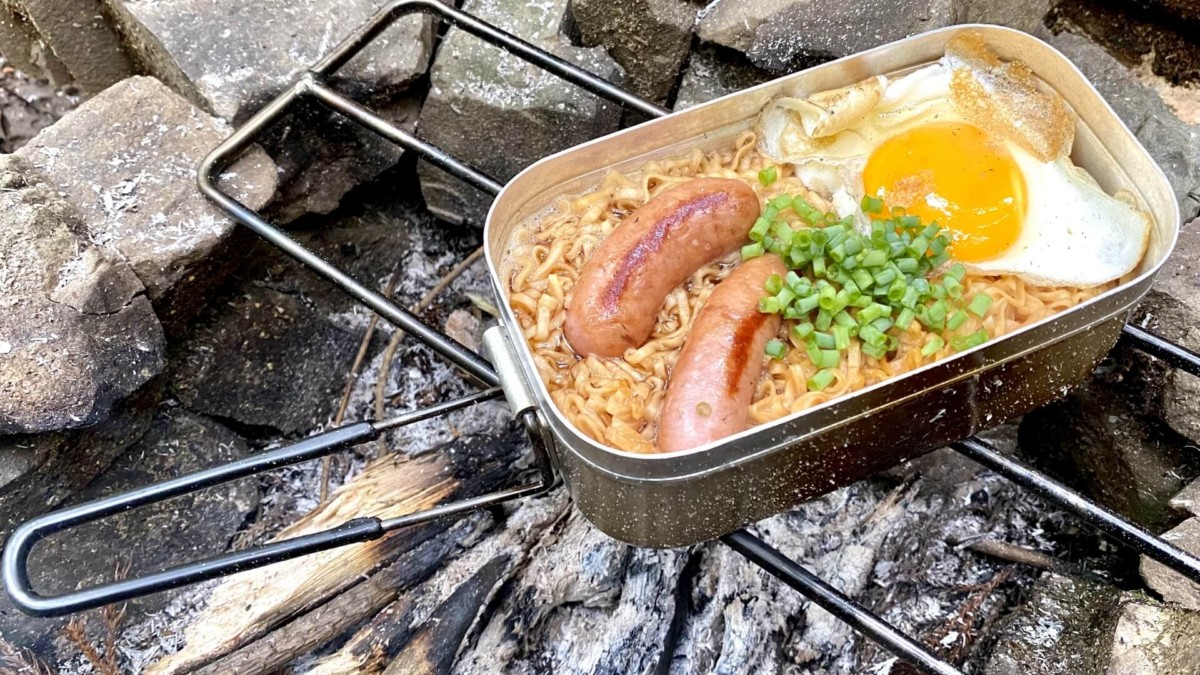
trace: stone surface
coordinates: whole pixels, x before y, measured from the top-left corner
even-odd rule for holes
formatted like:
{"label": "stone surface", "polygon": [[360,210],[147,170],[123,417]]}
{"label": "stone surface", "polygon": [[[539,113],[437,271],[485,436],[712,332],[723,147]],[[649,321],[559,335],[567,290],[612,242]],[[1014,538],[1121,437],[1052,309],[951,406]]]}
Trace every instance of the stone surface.
{"label": "stone surface", "polygon": [[[420,126],[422,137],[502,182],[510,178],[527,165],[547,155],[615,130],[621,109],[456,29],[451,29],[441,45],[431,71],[431,87],[421,113]],[[534,5],[518,0],[467,0],[462,8],[601,77],[616,81],[621,68],[602,50],[573,47],[560,30],[566,11],[567,0],[548,0]],[[446,220],[482,224],[492,198],[435,168],[421,165],[422,191],[430,210]]]}
{"label": "stone surface", "polygon": [[0,433],[29,433],[82,426],[102,420],[115,402],[133,392],[163,368],[163,332],[140,283],[130,267],[90,241],[79,214],[63,200],[20,157],[0,156],[0,293]]}
{"label": "stone surface", "polygon": [[1024,606],[1002,621],[998,628],[999,636],[992,649],[992,655],[985,671],[986,675],[1103,675],[1106,670],[1120,594],[1115,588],[1076,578],[1047,573],[1034,585]]}
{"label": "stone surface", "polygon": [[674,106],[674,110],[681,110],[765,82],[777,76],[752,64],[744,55],[733,50],[709,44],[702,44],[693,52],[679,86]]}
{"label": "stone surface", "polygon": [[[1159,276],[1139,311],[1138,324],[1193,350],[1200,350],[1200,219],[1186,224],[1182,227],[1176,249],[1161,271]],[[1169,368],[1149,389],[1158,393],[1161,403],[1163,419],[1175,430],[1194,441],[1200,441],[1200,380],[1194,376]]]}
{"label": "stone surface", "polygon": [[23,15],[69,72],[73,81],[88,92],[95,93],[134,74],[134,65],[121,42],[115,29],[107,19],[101,0],[6,0],[16,7],[17,12]]}
{"label": "stone surface", "polygon": [[1113,2],[1109,0],[1054,0],[1049,22],[1058,30],[1065,29],[1082,32],[1129,66],[1142,66],[1174,84],[1194,83],[1200,81],[1200,44],[1194,38],[1200,22],[1188,22],[1162,11],[1154,11],[1148,7],[1153,0],[1138,2]]}
{"label": "stone surface", "polygon": [[[50,538],[36,548],[30,558],[33,584],[45,592],[61,593],[81,585],[94,585],[111,579],[114,567],[121,563],[131,566],[131,575],[142,574],[224,551],[248,514],[256,510],[259,497],[257,484],[249,481],[238,481],[110,518],[101,523],[83,525],[64,536]],[[143,438],[127,449],[99,478],[67,503],[81,503],[241,458],[249,452],[244,440],[218,423],[177,409],[161,411]],[[45,653],[64,649],[58,630],[67,619],[34,619],[18,613],[5,598],[0,599],[0,631],[10,642]],[[127,604],[127,622],[164,607],[173,594],[155,594]]]}
{"label": "stone surface", "polygon": [[1138,79],[1132,71],[1098,45],[1078,35],[1064,31],[1048,41],[1065,54],[1088,78],[1142,143],[1167,176],[1175,190],[1185,221],[1196,215],[1197,203],[1188,197],[1188,192],[1200,189],[1200,126],[1186,124],[1172,113],[1155,90]]}
{"label": "stone surface", "polygon": [[1196,672],[1200,659],[1200,614],[1183,611],[1148,602],[1141,598],[1127,596],[1127,601],[1122,607],[1114,632],[1110,667],[1106,675],[1189,675]]}
{"label": "stone surface", "polygon": [[1181,19],[1193,21],[1200,21],[1200,6],[1193,0],[1149,0],[1147,3],[1158,7],[1165,12]]}
{"label": "stone surface", "polygon": [[1181,514],[1195,516],[1200,516],[1200,480],[1191,483],[1179,493],[1170,499],[1167,505]]}
{"label": "stone surface", "polygon": [[0,3],[0,53],[11,63],[32,77],[47,78],[62,83],[70,82],[71,77],[65,66],[58,59],[42,39],[28,19],[14,4],[15,0],[6,0]]}
{"label": "stone surface", "polygon": [[1199,459],[1185,440],[1165,429],[1149,412],[1154,392],[1141,391],[1142,375],[1131,373],[1119,384],[1103,379],[1095,379],[1066,398],[1027,414],[1022,421],[1020,429],[1020,451],[1039,467],[1135,521],[1151,527],[1160,527],[1168,523],[1167,501],[1200,472]]}
{"label": "stone surface", "polygon": [[982,23],[1000,25],[1014,28],[1044,38],[1050,34],[1045,24],[1047,15],[1051,9],[1051,0],[965,0],[964,10],[961,19],[963,23]]}
{"label": "stone surface", "polygon": [[691,0],[570,0],[570,11],[585,46],[604,48],[625,71],[627,86],[637,94],[660,103],[664,102],[677,81],[689,51],[698,6]]}
{"label": "stone surface", "polygon": [[963,16],[958,0],[864,0],[849,2],[837,0],[719,0],[704,9],[697,30],[699,38],[743,52],[757,65],[774,70],[787,70],[796,59],[819,57],[841,57],[905,37],[958,22]]}
{"label": "stone surface", "polygon": [[[1141,574],[1149,587],[1155,591],[1167,602],[1195,611],[1200,611],[1200,585],[1187,579],[1158,562],[1142,556],[1140,567]],[[1190,518],[1174,528],[1162,534],[1163,538],[1178,547],[1193,554],[1200,555],[1200,519]]]}
{"label": "stone surface", "polygon": [[[367,0],[351,3],[332,0],[242,2],[234,0],[104,0],[111,5],[122,30],[150,72],[209,111],[237,125],[291,84],[298,74],[309,67],[374,14],[388,0]],[[280,169],[281,204],[271,217],[285,223],[304,213],[329,213],[349,190],[395,164],[403,154],[400,149],[366,131],[313,105],[307,110],[279,123],[264,140],[264,145],[278,161]],[[377,110],[386,120],[403,125],[411,125],[418,104],[402,95],[409,85],[427,70],[434,39],[434,22],[425,15],[402,18],[339,71],[334,87]]]}
{"label": "stone surface", "polygon": [[[39,168],[82,213],[93,241],[120,253],[137,275],[164,322],[172,322],[176,313],[187,317],[219,276],[215,271],[225,262],[223,246],[235,226],[196,189],[195,172],[201,160],[232,131],[228,126],[191,105],[154,78],[134,77],[119,83],[91,99],[25,146],[19,154]],[[226,171],[221,185],[231,194],[252,208],[261,208],[274,195],[275,165],[257,148]]]}

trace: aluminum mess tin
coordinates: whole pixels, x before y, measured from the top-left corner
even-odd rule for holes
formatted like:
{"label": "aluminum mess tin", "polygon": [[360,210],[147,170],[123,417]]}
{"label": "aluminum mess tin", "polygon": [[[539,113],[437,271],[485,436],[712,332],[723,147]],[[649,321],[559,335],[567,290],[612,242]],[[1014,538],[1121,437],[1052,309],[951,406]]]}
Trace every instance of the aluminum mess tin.
{"label": "aluminum mess tin", "polygon": [[[1130,312],[1147,291],[1175,243],[1179,221],[1178,203],[1164,175],[1082,73],[1054,48],[1028,34],[997,26],[965,25],[932,31],[810,69],[583,144],[543,159],[514,178],[497,197],[488,216],[484,233],[487,264],[501,302],[501,324],[485,334],[485,346],[499,373],[507,398],[516,413],[535,407],[547,431],[557,467],[581,512],[609,536],[638,546],[675,547],[709,540],[1019,415],[1060,397],[1086,378],[1114,344]],[[765,104],[778,94],[803,95],[851,84],[874,74],[899,75],[940,59],[950,38],[964,32],[978,32],[1002,59],[1024,61],[1047,87],[1057,92],[1079,117],[1072,159],[1092,174],[1107,192],[1130,189],[1154,218],[1149,247],[1135,279],[1075,307],[966,352],[694,450],[652,456],[619,451],[593,441],[562,416],[537,373],[530,350],[508,301],[506,249],[514,228],[551,206],[559,197],[588,191],[609,171],[635,173],[649,160],[682,156],[696,147],[715,149],[749,127]]]}

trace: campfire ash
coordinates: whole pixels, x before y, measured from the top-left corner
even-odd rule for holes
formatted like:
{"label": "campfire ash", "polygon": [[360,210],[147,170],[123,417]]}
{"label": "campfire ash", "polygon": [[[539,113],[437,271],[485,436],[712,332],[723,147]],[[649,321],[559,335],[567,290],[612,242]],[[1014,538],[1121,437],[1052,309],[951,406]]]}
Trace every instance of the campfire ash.
{"label": "campfire ash", "polygon": [[[377,420],[476,391],[460,371],[228,220],[195,190],[194,169],[205,154],[322,52],[385,3],[317,0],[302,13],[292,3],[176,0],[12,0],[0,8],[0,115],[0,170],[1,228],[21,223],[21,237],[0,238],[0,520],[5,531],[35,515],[293,442],[354,420]],[[915,671],[720,542],[672,550],[637,549],[612,540],[586,522],[559,486],[548,495],[384,538],[67,619],[32,619],[0,598],[0,672],[123,673],[630,673],[910,673]],[[956,453],[942,449],[751,527],[766,541],[968,674],[1175,673],[1200,669],[1200,588],[1083,528],[1079,522]],[[1176,0],[1139,3],[958,0],[947,2],[672,0],[464,0],[462,8],[669,106],[687,107],[796,69],[941,25],[973,21],[1008,24],[1045,38],[1079,65],[1164,167],[1189,218],[1200,193],[1200,127],[1192,109],[1198,76],[1179,59],[1199,50],[1200,15]],[[37,587],[59,591],[328,527],[360,515],[395,514],[514,485],[533,462],[503,400],[402,428],[338,455],[137,511],[43,543],[30,559]],[[226,185],[306,245],[465,344],[477,346],[495,311],[476,226],[488,203],[482,194],[391,146],[309,111],[283,124],[226,175]],[[988,440],[1190,550],[1200,551],[1200,384],[1132,351],[1118,349],[1090,383],[1055,404],[987,433]],[[342,85],[393,120],[503,180],[541,156],[638,120],[455,30],[413,17],[355,62]],[[1198,349],[1200,224],[1192,222],[1137,321]],[[70,243],[36,280],[17,287],[14,259],[37,261],[46,241]],[[47,377],[11,365],[38,349],[75,375]],[[89,17],[86,22],[51,22],[55,8]],[[1113,25],[1130,25],[1131,41],[1115,39]]]}

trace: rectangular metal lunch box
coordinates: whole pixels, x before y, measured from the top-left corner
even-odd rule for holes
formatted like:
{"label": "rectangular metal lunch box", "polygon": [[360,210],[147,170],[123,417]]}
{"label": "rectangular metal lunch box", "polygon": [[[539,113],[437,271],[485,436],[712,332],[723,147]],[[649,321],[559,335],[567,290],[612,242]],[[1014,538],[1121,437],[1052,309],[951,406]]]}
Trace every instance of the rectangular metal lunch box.
{"label": "rectangular metal lunch box", "polygon": [[[1085,379],[1114,344],[1130,311],[1144,296],[1175,244],[1179,220],[1178,204],[1164,175],[1083,74],[1057,50],[1028,34],[994,25],[964,25],[933,31],[832,62],[604,137],[543,159],[511,180],[492,205],[485,228],[486,261],[501,304],[501,324],[485,335],[485,343],[515,413],[535,409],[549,431],[554,462],[583,514],[609,536],[638,546],[675,547],[710,540],[896,464],[1015,417],[1059,397]],[[691,451],[657,455],[634,454],[609,448],[588,438],[560,413],[536,371],[523,331],[509,305],[503,258],[513,229],[560,197],[588,191],[608,170],[635,173],[649,160],[683,155],[695,147],[714,148],[750,126],[766,103],[778,94],[807,94],[854,83],[874,74],[898,75],[940,59],[950,38],[965,32],[977,32],[1002,59],[1020,59],[1079,116],[1072,157],[1110,193],[1123,188],[1135,194],[1154,219],[1149,248],[1134,280],[1070,309],[981,346],[841,398]]]}

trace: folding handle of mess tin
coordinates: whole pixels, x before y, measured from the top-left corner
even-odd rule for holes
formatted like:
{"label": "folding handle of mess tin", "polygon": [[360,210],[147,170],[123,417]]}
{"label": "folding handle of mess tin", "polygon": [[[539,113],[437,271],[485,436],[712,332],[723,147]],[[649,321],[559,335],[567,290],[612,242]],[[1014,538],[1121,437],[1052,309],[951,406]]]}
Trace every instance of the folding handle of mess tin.
{"label": "folding handle of mess tin", "polygon": [[36,616],[56,616],[77,612],[240,572],[349,544],[376,539],[393,530],[455,516],[547,490],[553,483],[553,474],[546,445],[546,432],[534,410],[527,409],[518,416],[527,429],[540,475],[531,482],[487,494],[388,519],[359,517],[327,530],[194,561],[158,572],[52,596],[41,595],[32,586],[27,562],[32,549],[42,538],[123,512],[280,467],[315,459],[379,437],[382,432],[448,413],[501,395],[501,388],[492,388],[377,423],[360,422],[340,427],[281,448],[266,451],[243,459],[41,516],[18,527],[8,539],[2,559],[2,580],[14,604],[23,612]]}

